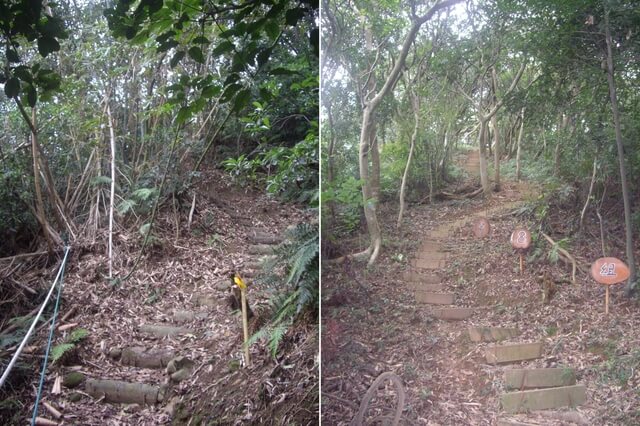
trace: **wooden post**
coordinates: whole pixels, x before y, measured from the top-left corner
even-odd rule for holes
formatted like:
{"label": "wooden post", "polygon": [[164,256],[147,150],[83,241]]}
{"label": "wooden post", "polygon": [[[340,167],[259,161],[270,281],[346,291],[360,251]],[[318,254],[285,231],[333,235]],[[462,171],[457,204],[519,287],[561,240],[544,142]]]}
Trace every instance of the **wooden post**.
{"label": "wooden post", "polygon": [[243,325],[244,343],[244,351],[246,366],[250,366],[250,358],[248,340],[249,340],[248,325],[248,320],[246,291],[246,287],[242,286],[241,289],[241,294],[242,316]]}
{"label": "wooden post", "polygon": [[520,261],[520,274],[523,275],[523,255],[521,251],[519,255]]}

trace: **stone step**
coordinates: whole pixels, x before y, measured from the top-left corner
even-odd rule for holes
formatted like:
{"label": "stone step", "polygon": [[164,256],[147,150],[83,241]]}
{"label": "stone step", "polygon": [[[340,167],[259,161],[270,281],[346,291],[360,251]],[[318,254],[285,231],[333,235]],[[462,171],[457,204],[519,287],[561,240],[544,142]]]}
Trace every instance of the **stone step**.
{"label": "stone step", "polygon": [[471,341],[476,342],[493,342],[515,337],[520,334],[519,330],[515,328],[489,327],[469,327],[468,331]]}
{"label": "stone step", "polygon": [[166,391],[165,387],[138,383],[132,383],[114,380],[105,380],[87,379],[85,382],[85,390],[88,394],[97,399],[103,397],[105,402],[124,403],[155,404],[164,400]]}
{"label": "stone step", "polygon": [[509,369],[505,371],[505,387],[509,389],[517,389],[521,390],[525,389],[570,386],[576,384],[576,375],[574,369],[570,368],[538,368],[536,369]]}
{"label": "stone step", "polygon": [[485,348],[485,355],[487,363],[493,364],[498,363],[507,363],[535,359],[542,356],[543,342],[537,342],[535,343],[514,344],[500,345],[495,345]]}
{"label": "stone step", "polygon": [[[220,298],[212,295],[204,294],[199,294],[195,296],[194,301],[197,306],[204,306],[214,308],[221,304]],[[231,289],[231,284],[229,281],[229,289]]]}
{"label": "stone step", "polygon": [[441,280],[438,276],[432,273],[420,273],[416,271],[408,271],[403,274],[403,280],[407,282],[416,282],[424,284],[439,284]]}
{"label": "stone step", "polygon": [[417,259],[413,259],[410,263],[411,267],[422,269],[443,269],[446,265],[446,261],[442,260]]}
{"label": "stone step", "polygon": [[407,282],[407,286],[410,290],[418,292],[439,293],[444,291],[444,286],[441,284],[425,284],[418,282]]}
{"label": "stone step", "polygon": [[437,293],[421,291],[416,291],[415,298],[418,303],[433,304],[446,305],[450,305],[454,303],[454,293]]}
{"label": "stone step", "polygon": [[586,387],[583,385],[574,385],[561,387],[513,392],[502,395],[501,400],[501,404],[504,411],[510,414],[528,412],[534,410],[542,410],[563,407],[567,406],[572,407],[583,404],[586,398]]}
{"label": "stone step", "polygon": [[453,307],[449,308],[445,308],[437,309],[433,311],[433,316],[438,319],[447,320],[463,320],[469,318],[473,313],[473,308],[468,308]]}
{"label": "stone step", "polygon": [[179,327],[163,325],[144,324],[139,327],[139,332],[150,334],[157,337],[178,336],[176,335],[192,334],[192,331],[188,329],[183,327]]}

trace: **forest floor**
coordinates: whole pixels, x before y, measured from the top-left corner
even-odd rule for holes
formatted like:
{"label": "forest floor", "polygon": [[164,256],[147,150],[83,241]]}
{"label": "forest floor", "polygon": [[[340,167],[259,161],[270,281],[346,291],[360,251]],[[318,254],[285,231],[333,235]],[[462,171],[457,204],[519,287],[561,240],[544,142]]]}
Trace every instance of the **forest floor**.
{"label": "forest floor", "polygon": [[[41,400],[63,412],[59,424],[105,425],[216,424],[316,424],[318,415],[318,329],[316,320],[301,321],[284,337],[277,359],[272,358],[262,341],[251,346],[251,364],[247,369],[242,362],[242,322],[239,313],[233,313],[227,303],[233,270],[249,276],[260,255],[251,254],[255,236],[281,236],[289,225],[312,220],[311,214],[288,204],[284,204],[250,190],[244,190],[227,183],[229,178],[216,171],[205,174],[197,189],[196,209],[190,229],[186,226],[192,200],[186,200],[183,209],[171,209],[159,215],[154,232],[158,242],[145,256],[131,279],[116,285],[107,280],[106,235],[100,235],[72,250],[65,274],[59,325],[76,324],[64,331],[57,330],[54,345],[64,342],[75,329],[84,328],[89,334],[58,362],[49,365]],[[70,372],[81,372],[86,379],[107,379],[154,386],[148,389],[133,385],[143,400],[136,403],[111,403],[89,396],[87,387],[69,388],[63,385],[59,392],[54,392],[56,379],[67,376]],[[5,392],[0,418],[6,424],[23,424],[31,417],[39,374],[32,373],[25,376],[16,375]],[[140,249],[140,237],[134,228],[118,230],[115,236],[115,270],[120,277],[129,271]],[[256,322],[269,320],[264,316],[271,290],[256,284],[249,287],[249,302],[256,315],[249,326],[255,330]],[[39,372],[48,329],[43,328],[31,342],[23,358]],[[174,356],[183,356],[175,366],[190,365],[185,376],[170,380],[166,362]],[[160,360],[157,368],[140,368],[146,360]],[[49,411],[41,404],[38,415],[55,420]],[[148,324],[160,326],[158,331],[144,329]],[[50,268],[39,272],[40,277],[49,277]],[[149,400],[163,399],[158,404],[144,404]],[[172,334],[161,338],[153,333]],[[26,386],[20,386],[20,380],[27,380]],[[117,395],[129,392],[119,388]]]}
{"label": "forest floor", "polygon": [[[585,235],[572,240],[570,250],[580,266],[575,284],[570,283],[571,266],[549,261],[552,248],[546,241],[533,241],[537,248],[526,257],[524,273],[520,275],[518,258],[508,241],[516,226],[534,227],[534,222],[521,213],[536,199],[534,187],[506,181],[501,191],[486,200],[482,198],[442,201],[429,205],[413,205],[408,209],[402,229],[396,230],[397,203],[381,204],[379,217],[383,223],[384,249],[377,263],[370,267],[350,261],[340,264],[323,263],[322,284],[322,420],[325,425],[346,425],[355,415],[366,391],[382,372],[392,372],[401,378],[406,396],[400,424],[447,425],[640,425],[640,307],[636,299],[624,298],[623,285],[613,286],[609,316],[604,316],[604,288],[594,282],[588,271],[591,262],[602,255],[598,230],[597,220],[588,220]],[[544,367],[573,368],[578,385],[586,386],[586,399],[580,406],[508,415],[501,406],[501,396],[506,393],[505,372],[506,368],[540,368]],[[498,344],[542,342],[542,354],[535,359],[503,365],[486,361],[485,350],[497,344],[472,341],[467,329],[474,326],[515,328],[520,332]],[[472,308],[471,317],[460,321],[446,321],[437,318],[441,306],[419,303],[408,277],[408,272],[429,275],[425,280],[454,295],[455,306]],[[396,407],[397,391],[388,383],[376,392],[365,417],[369,425],[392,415]],[[419,272],[408,263],[424,248],[436,246],[447,255],[440,268]],[[545,271],[558,281],[557,291],[548,304],[543,302],[543,290],[539,278]],[[472,220],[488,215],[492,231],[486,239],[475,238],[471,229]],[[366,247],[366,237],[342,249],[343,254]],[[555,212],[558,229],[566,225],[568,212]],[[624,259],[620,242],[613,241],[612,255]],[[467,186],[478,179],[470,176],[466,182],[458,182],[457,186]]]}

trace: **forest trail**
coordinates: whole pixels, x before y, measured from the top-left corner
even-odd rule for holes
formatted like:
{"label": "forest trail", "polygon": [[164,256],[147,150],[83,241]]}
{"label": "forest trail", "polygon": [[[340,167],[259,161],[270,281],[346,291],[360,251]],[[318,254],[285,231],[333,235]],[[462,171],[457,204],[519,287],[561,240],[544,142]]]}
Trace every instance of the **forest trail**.
{"label": "forest trail", "polygon": [[[240,418],[253,422],[269,424],[278,421],[295,421],[296,417],[309,418],[303,400],[310,392],[276,401],[270,400],[291,385],[314,388],[306,367],[300,364],[314,359],[318,343],[300,341],[300,351],[282,361],[296,369],[281,369],[261,343],[251,345],[252,366],[244,367],[242,353],[242,324],[240,315],[229,307],[232,271],[237,271],[249,283],[248,298],[255,315],[250,322],[250,334],[270,318],[260,317],[272,289],[249,284],[275,246],[283,240],[286,228],[309,218],[308,214],[252,191],[239,191],[215,173],[203,181],[191,229],[185,221],[180,222],[176,233],[172,217],[160,218],[155,232],[162,235],[162,244],[154,245],[130,280],[114,286],[105,279],[106,256],[100,253],[100,246],[76,252],[65,279],[64,297],[56,343],[69,340],[75,329],[85,329],[89,334],[58,361],[50,364],[41,400],[63,411],[65,424],[102,425],[122,425],[198,424],[213,420],[230,424]],[[116,258],[124,260],[115,270],[129,270],[137,248],[131,253],[117,253]],[[40,404],[39,416],[51,418],[51,414]]]}
{"label": "forest trail", "polygon": [[[520,328],[498,322],[488,326],[473,326],[473,316],[486,306],[456,307],[456,294],[445,287],[436,272],[446,270],[448,253],[456,250],[454,234],[458,230],[463,233],[474,233],[475,238],[485,238],[480,229],[488,224],[481,219],[491,220],[496,216],[512,210],[522,204],[522,198],[510,201],[504,200],[487,209],[468,213],[458,219],[440,224],[429,232],[415,256],[406,275],[409,290],[414,292],[416,304],[427,305],[433,318],[451,321],[469,320],[469,324],[459,325],[467,330],[469,339],[482,348],[486,364],[505,366],[502,372],[496,371],[504,376],[505,391],[500,397],[501,410],[508,415],[548,409],[579,406],[585,402],[586,386],[576,383],[575,369],[569,367],[557,368],[527,368],[527,361],[544,357],[544,342],[520,343]],[[463,168],[470,176],[476,176],[479,164],[479,152],[475,150],[467,154]],[[496,420],[500,426],[521,425],[522,418],[511,419],[503,417]],[[556,421],[581,419],[578,413],[564,411]],[[477,223],[481,228],[477,231],[471,227]],[[525,188],[520,186],[523,193]]]}
{"label": "forest trail", "polygon": [[[542,303],[543,290],[536,277],[542,264],[525,265],[524,275],[520,275],[518,258],[508,240],[516,226],[526,226],[519,215],[527,201],[533,199],[535,191],[530,185],[506,180],[502,191],[485,200],[476,199],[447,201],[425,206],[414,206],[408,211],[407,223],[400,233],[386,223],[388,258],[371,270],[359,270],[356,265],[331,266],[323,271],[323,423],[342,424],[354,417],[357,407],[345,405],[344,401],[360,402],[372,381],[383,372],[390,371],[402,378],[407,396],[401,424],[510,425],[526,424],[547,425],[589,424],[588,418],[595,418],[596,404],[589,400],[590,384],[583,366],[591,355],[583,350],[581,337],[568,341],[567,336],[578,326],[582,332],[582,320],[573,314],[583,288],[565,285],[550,305]],[[389,387],[379,390],[368,411],[366,419],[389,415],[396,406],[395,392]],[[488,219],[492,230],[486,238],[476,238],[472,231],[472,223],[483,216]],[[478,163],[477,150],[459,158],[462,168],[472,172]],[[398,252],[411,253],[406,264]],[[571,308],[557,308],[556,304],[571,304]],[[477,173],[468,173],[470,179],[477,181]],[[346,287],[338,283],[354,283]]]}

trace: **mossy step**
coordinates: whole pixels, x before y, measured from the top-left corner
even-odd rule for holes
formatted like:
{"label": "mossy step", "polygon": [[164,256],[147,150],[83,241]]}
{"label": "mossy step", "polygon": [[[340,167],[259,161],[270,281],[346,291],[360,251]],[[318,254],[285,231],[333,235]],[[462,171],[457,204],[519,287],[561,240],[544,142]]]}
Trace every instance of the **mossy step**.
{"label": "mossy step", "polygon": [[437,309],[433,311],[433,316],[438,319],[447,320],[463,320],[468,318],[473,315],[473,308],[468,308],[453,307],[449,308],[445,308]]}
{"label": "mossy step", "polygon": [[163,325],[144,324],[139,326],[139,331],[143,333],[150,334],[156,337],[160,337],[175,336],[187,334],[192,334],[192,331],[184,327],[179,327]]}
{"label": "mossy step", "polygon": [[443,269],[446,265],[446,261],[437,259],[425,259],[419,258],[411,260],[410,265],[415,268],[422,269]]}
{"label": "mossy step", "polygon": [[109,355],[114,359],[119,359],[122,364],[141,368],[158,369],[166,367],[171,360],[176,357],[176,352],[169,349],[165,349],[147,348],[139,346],[135,346],[133,347],[127,347],[123,349],[115,349],[110,351]]}
{"label": "mossy step", "polygon": [[496,363],[506,363],[524,361],[539,358],[542,356],[543,344],[542,342],[537,342],[535,343],[525,343],[501,345],[493,345],[485,348],[485,355],[487,363],[495,364]]}
{"label": "mossy step", "polygon": [[250,245],[248,248],[248,253],[251,254],[255,254],[266,255],[273,254],[274,248],[274,246],[269,244],[253,244],[255,245]]}
{"label": "mossy step", "polygon": [[520,334],[519,330],[515,328],[489,327],[469,327],[468,331],[470,339],[474,342],[493,342],[507,339],[515,337]]}
{"label": "mossy step", "polygon": [[528,412],[534,410],[541,410],[565,407],[574,407],[583,404],[586,399],[586,387],[583,385],[575,385],[573,386],[568,386],[544,389],[529,390],[509,393],[502,395],[501,400],[501,404],[504,411],[511,414]]}
{"label": "mossy step", "polygon": [[535,369],[509,369],[505,371],[505,387],[509,389],[517,389],[521,390],[535,388],[544,388],[576,385],[576,377],[575,370],[571,368],[537,368]]}
{"label": "mossy step", "polygon": [[[198,320],[206,319],[210,315],[205,312],[197,312],[186,310],[174,310],[172,318],[173,318],[173,322],[181,324]],[[211,302],[208,299],[207,302]]]}
{"label": "mossy step", "polygon": [[139,383],[133,383],[115,380],[107,380],[87,379],[85,382],[85,392],[95,398],[104,398],[105,402],[122,403],[155,404],[164,400],[166,391],[166,387]]}
{"label": "mossy step", "polygon": [[281,236],[262,231],[257,231],[257,230],[249,233],[248,237],[251,242],[255,244],[260,244],[275,245],[280,243],[283,241],[283,237]]}

